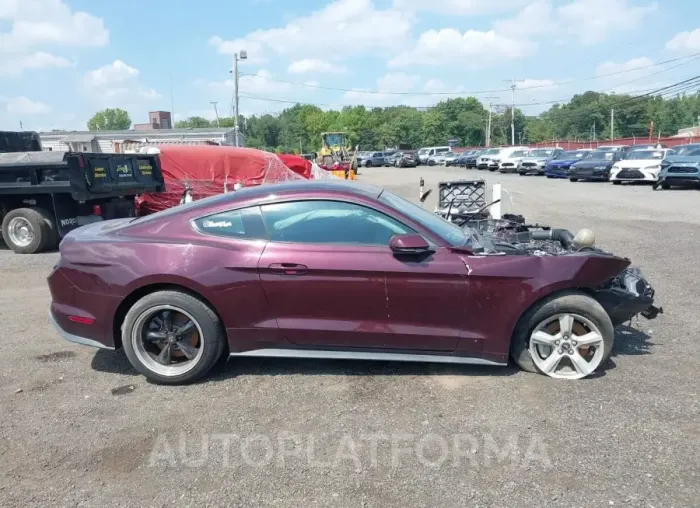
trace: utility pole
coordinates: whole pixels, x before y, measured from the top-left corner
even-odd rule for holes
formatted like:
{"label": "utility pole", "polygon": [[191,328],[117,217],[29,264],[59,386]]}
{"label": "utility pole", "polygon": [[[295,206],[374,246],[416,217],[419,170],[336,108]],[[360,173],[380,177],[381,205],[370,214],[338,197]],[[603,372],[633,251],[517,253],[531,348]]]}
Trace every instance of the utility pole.
{"label": "utility pole", "polygon": [[238,64],[239,60],[243,60],[247,59],[247,53],[244,49],[238,53],[234,53],[234,67],[232,71],[234,75],[234,126],[235,146],[238,147],[239,145],[239,78]]}
{"label": "utility pole", "polygon": [[614,138],[614,108],[611,108],[611,138],[609,139],[613,140]]}
{"label": "utility pole", "polygon": [[511,144],[515,146],[515,128],[514,121],[515,99],[515,90],[516,88],[515,79],[513,79],[511,87],[512,91],[512,97],[511,120]]}
{"label": "utility pole", "polygon": [[490,100],[488,106],[489,106],[488,115],[488,124],[486,136],[486,147],[491,147],[492,118],[492,111],[493,103],[490,101],[494,99],[499,99],[499,97],[493,96],[489,96],[485,98]]}
{"label": "utility pole", "polygon": [[217,124],[217,127],[220,127],[220,123],[218,113],[217,106],[218,102],[214,101],[213,101],[209,103],[213,105],[215,111],[215,115]]}
{"label": "utility pole", "polygon": [[23,124],[21,120],[19,121],[20,127],[20,131],[23,131]]}

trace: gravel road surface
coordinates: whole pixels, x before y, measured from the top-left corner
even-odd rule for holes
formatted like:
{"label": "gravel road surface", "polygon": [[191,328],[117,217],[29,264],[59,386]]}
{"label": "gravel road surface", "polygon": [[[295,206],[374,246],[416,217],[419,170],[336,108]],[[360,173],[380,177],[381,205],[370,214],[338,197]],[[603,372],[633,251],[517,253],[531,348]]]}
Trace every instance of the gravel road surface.
{"label": "gravel road surface", "polygon": [[423,167],[412,169],[376,168],[361,171],[360,180],[383,186],[416,200],[420,176],[432,187],[442,180],[473,177],[504,184],[504,211],[522,213],[530,220],[575,230],[586,226],[595,230],[598,244],[634,260],[653,284],[666,313],[654,321],[640,320],[618,330],[613,356],[598,377],[574,382],[557,381],[515,369],[363,362],[238,359],[219,366],[211,377],[190,387],[165,387],[150,384],[134,372],[122,354],[67,344],[54,332],[46,316],[50,299],[45,280],[58,256],[54,253],[20,257],[0,248],[0,460],[0,505],[4,507],[51,506],[288,506],[389,507],[393,506],[566,507],[628,506],[649,508],[700,506],[699,419],[700,358],[694,345],[700,336],[699,309],[700,190],[653,192],[649,187],[561,181],[446,168]]}

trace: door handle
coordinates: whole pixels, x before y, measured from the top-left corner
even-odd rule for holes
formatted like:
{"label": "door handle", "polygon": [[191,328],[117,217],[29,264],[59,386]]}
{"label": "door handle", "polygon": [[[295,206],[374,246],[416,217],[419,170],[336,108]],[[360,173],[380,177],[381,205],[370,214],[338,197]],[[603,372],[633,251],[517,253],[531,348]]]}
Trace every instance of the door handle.
{"label": "door handle", "polygon": [[307,272],[308,268],[306,265],[293,263],[273,263],[268,267],[271,271],[285,275],[301,275]]}

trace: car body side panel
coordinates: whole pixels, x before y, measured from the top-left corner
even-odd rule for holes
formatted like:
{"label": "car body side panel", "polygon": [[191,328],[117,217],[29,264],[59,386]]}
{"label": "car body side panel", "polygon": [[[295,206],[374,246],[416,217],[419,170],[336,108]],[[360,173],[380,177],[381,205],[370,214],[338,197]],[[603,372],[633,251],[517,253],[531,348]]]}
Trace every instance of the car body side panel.
{"label": "car body side panel", "polygon": [[465,334],[467,339],[484,341],[485,358],[497,359],[487,354],[499,355],[503,358],[507,357],[513,331],[522,314],[537,301],[557,291],[580,288],[593,289],[629,265],[629,261],[614,257],[574,256],[462,256],[467,266],[469,277],[469,298],[465,323]]}
{"label": "car body side panel", "polygon": [[[97,324],[104,330],[100,338],[90,337],[100,341],[106,340],[113,328],[113,320],[120,302],[133,292],[152,285],[178,285],[197,293],[210,302],[221,317],[230,340],[235,336],[237,347],[259,348],[259,342],[277,344],[284,341],[273,318],[269,317],[269,310],[256,266],[266,241],[233,240],[199,235],[199,243],[156,242],[123,238],[112,238],[112,242],[69,242],[61,247],[62,258],[60,272],[79,290],[89,294],[92,298],[109,297],[104,308],[103,322]],[[81,303],[91,298],[80,298]]]}

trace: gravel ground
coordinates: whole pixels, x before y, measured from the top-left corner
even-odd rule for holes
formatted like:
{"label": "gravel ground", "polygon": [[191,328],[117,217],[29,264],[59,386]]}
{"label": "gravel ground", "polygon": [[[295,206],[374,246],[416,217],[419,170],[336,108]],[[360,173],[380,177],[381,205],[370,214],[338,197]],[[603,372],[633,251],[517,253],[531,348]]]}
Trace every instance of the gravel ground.
{"label": "gravel ground", "polygon": [[414,169],[379,168],[360,172],[360,180],[377,183],[415,200],[421,175],[429,187],[444,179],[481,177],[505,185],[504,211],[518,211],[530,220],[572,229],[593,227],[599,244],[634,260],[652,282],[667,313],[650,323],[644,320],[619,328],[613,357],[597,377],[575,382],[564,382],[508,369],[360,362],[241,359],[219,366],[211,378],[190,387],[159,387],[136,375],[122,354],[71,345],[58,337],[45,316],[50,299],[45,280],[58,255],[17,256],[0,249],[0,317],[5,326],[0,343],[0,506],[360,506],[592,507],[597,506],[673,507],[700,506],[698,390],[700,361],[692,345],[700,333],[697,301],[700,266],[694,261],[700,240],[699,191],[652,191],[649,187],[583,183],[425,167]]}

